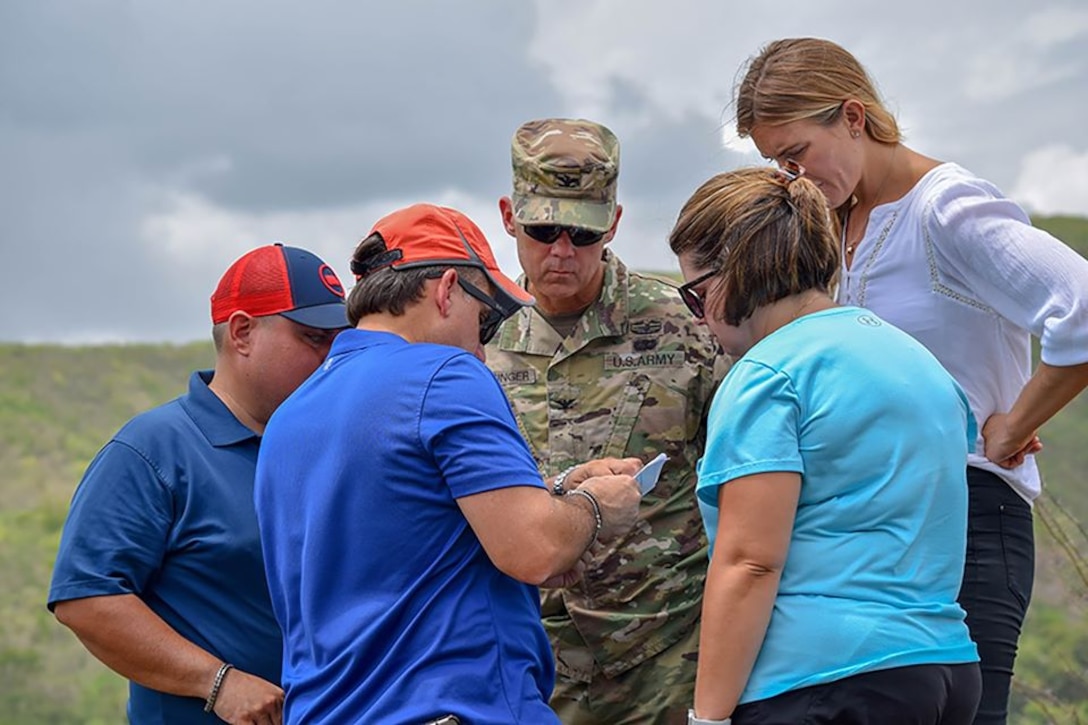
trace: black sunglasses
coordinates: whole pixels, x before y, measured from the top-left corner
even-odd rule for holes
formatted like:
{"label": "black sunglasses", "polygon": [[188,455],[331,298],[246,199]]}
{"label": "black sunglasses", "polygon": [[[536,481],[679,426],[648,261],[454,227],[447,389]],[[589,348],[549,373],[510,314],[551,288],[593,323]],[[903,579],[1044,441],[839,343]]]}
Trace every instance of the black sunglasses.
{"label": "black sunglasses", "polygon": [[682,300],[696,318],[701,319],[705,318],[705,299],[694,288],[719,274],[719,270],[712,270],[691,281],[686,283],[678,288],[679,294]]}
{"label": "black sunglasses", "polygon": [[523,225],[526,234],[533,239],[544,244],[552,244],[558,240],[563,232],[567,233],[572,245],[576,247],[584,247],[593,245],[601,241],[604,237],[606,232],[599,232],[579,227],[549,224],[533,224],[531,225]]}
{"label": "black sunglasses", "polygon": [[481,311],[479,323],[479,332],[481,344],[485,345],[493,338],[501,324],[507,316],[495,300],[477,287],[458,275],[458,283],[465,292],[485,305],[487,311]]}

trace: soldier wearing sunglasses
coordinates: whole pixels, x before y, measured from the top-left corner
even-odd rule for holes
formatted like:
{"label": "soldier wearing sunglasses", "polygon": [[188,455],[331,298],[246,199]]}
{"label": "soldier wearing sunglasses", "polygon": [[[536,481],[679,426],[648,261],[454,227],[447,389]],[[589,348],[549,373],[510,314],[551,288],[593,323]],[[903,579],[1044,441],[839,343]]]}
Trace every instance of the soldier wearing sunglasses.
{"label": "soldier wearing sunglasses", "polygon": [[547,119],[523,123],[512,140],[513,193],[498,202],[506,231],[515,239],[524,276],[518,281],[537,301],[511,315],[487,348],[487,361],[505,389],[540,470],[562,492],[582,460],[637,457],[646,462],[662,451],[670,458],[656,487],[643,498],[638,524],[627,535],[596,550],[583,575],[571,585],[544,592],[542,618],[556,654],[557,680],[551,703],[565,723],[615,723],[637,714],[640,722],[684,721],[693,686],[706,546],[694,497],[694,466],[704,444],[704,416],[716,385],[729,365],[705,330],[693,321],[674,286],[630,271],[609,248],[623,212],[616,199],[620,144],[608,128],[587,120]]}

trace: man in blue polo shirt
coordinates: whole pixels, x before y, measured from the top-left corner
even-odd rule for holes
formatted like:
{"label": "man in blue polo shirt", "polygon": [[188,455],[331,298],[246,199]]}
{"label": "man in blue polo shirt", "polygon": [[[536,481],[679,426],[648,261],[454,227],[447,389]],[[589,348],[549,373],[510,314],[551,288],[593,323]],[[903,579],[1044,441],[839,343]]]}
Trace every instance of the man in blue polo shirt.
{"label": "man in blue polo shirt", "polygon": [[273,606],[284,633],[285,722],[311,724],[452,722],[501,725],[559,723],[547,704],[555,680],[551,649],[539,618],[538,583],[563,583],[592,543],[628,531],[638,514],[639,490],[630,475],[641,465],[637,459],[593,461],[571,471],[558,487],[546,488],[499,383],[483,363],[485,345],[504,318],[533,298],[499,271],[483,233],[465,215],[448,208],[419,203],[383,217],[355,251],[351,270],[360,277],[349,298],[349,320],[358,325],[337,337],[327,361],[271,418],[258,463],[255,496]]}
{"label": "man in blue polo shirt", "polygon": [[48,606],[96,658],[131,681],[127,716],[132,723],[281,722],[283,694],[280,685],[282,642],[269,600],[252,497],[257,452],[265,424],[276,407],[324,360],[334,337],[346,324],[343,288],[330,266],[306,250],[276,244],[260,247],[239,258],[223,276],[211,300],[216,369],[194,372],[186,395],[140,415],[125,425],[92,461],[74,495],[56,561]]}

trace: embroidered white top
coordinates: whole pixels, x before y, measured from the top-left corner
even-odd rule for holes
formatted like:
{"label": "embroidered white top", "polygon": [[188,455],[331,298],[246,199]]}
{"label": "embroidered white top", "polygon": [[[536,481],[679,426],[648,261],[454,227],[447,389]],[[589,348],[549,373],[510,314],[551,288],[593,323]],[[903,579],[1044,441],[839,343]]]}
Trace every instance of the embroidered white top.
{"label": "embroidered white top", "polygon": [[[858,244],[850,270],[844,266],[838,292],[839,302],[868,308],[921,341],[965,389],[980,430],[990,414],[1009,410],[1031,374],[1031,334],[1040,339],[1042,360],[1050,365],[1066,366],[1088,362],[1088,261],[1048,233],[1032,226],[1026,213],[991,184],[953,163],[944,163],[929,171],[902,199],[872,209],[864,238]],[[1034,456],[1012,471],[1003,469],[983,458],[981,434],[967,464],[997,473],[1030,503],[1039,494],[1041,485]]]}

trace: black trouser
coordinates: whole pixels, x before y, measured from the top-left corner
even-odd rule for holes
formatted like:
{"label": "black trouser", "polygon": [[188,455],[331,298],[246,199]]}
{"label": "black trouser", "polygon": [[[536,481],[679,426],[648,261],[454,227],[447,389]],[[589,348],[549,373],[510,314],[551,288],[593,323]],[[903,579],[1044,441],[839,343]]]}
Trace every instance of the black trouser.
{"label": "black trouser", "polygon": [[860,674],[830,683],[795,690],[770,698],[737,706],[731,718],[736,725],[971,725],[978,702],[981,685],[978,664],[972,663],[955,665],[923,665],[888,669]]}
{"label": "black trouser", "polygon": [[982,676],[982,695],[975,721],[976,725],[997,725],[1006,723],[1010,687],[1021,629],[1031,595],[1034,577],[1034,547],[1032,508],[996,474],[968,466],[967,473],[969,493],[967,552],[964,578],[958,600],[968,615],[966,622],[979,651]]}

